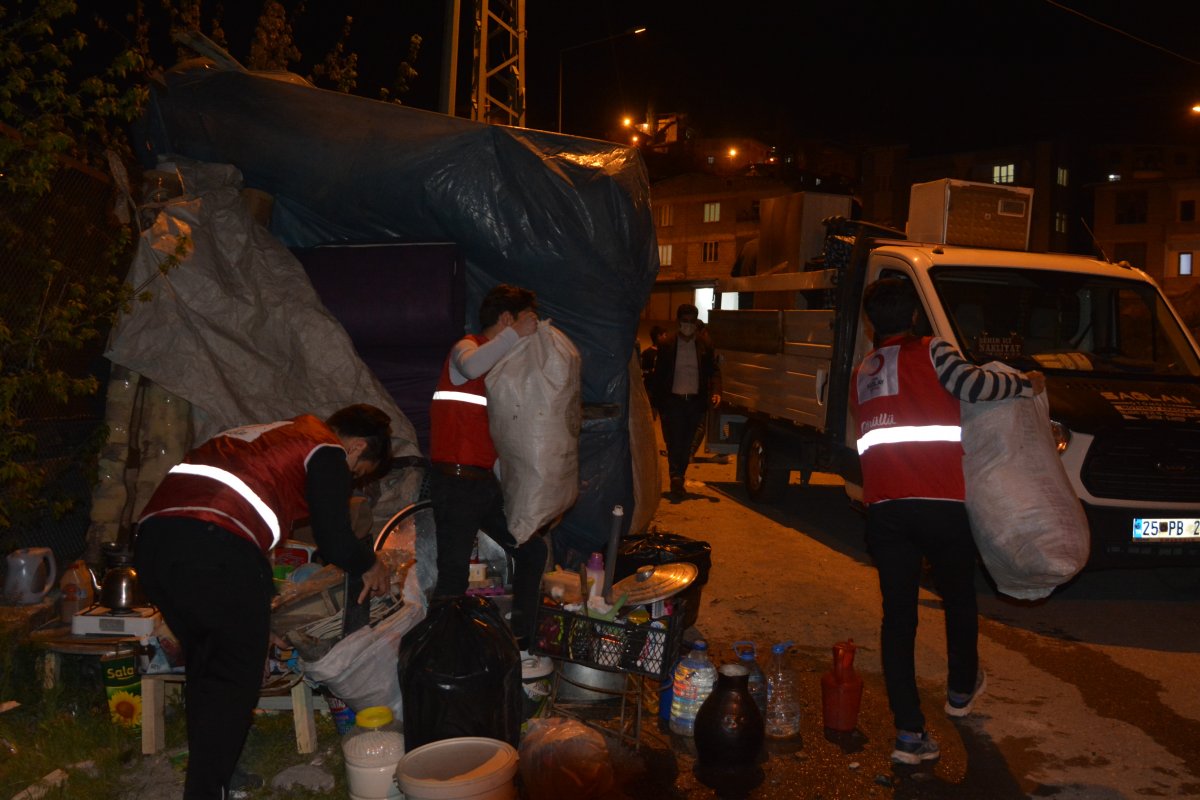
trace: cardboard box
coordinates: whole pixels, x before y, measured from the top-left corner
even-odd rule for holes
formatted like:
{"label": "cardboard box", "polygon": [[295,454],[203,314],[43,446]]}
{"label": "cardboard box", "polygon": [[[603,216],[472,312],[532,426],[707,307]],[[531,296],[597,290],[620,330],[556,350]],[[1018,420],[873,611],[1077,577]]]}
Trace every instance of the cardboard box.
{"label": "cardboard box", "polygon": [[1025,251],[1028,247],[1033,193],[1032,188],[944,179],[912,185],[906,237],[913,241]]}

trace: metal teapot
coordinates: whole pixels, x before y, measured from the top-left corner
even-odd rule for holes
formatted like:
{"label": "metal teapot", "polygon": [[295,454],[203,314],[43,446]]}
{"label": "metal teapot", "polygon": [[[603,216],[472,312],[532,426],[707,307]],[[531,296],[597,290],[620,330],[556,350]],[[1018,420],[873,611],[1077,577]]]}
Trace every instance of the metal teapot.
{"label": "metal teapot", "polygon": [[132,555],[129,550],[121,547],[115,543],[106,543],[104,547],[104,556],[109,565],[101,584],[99,604],[114,613],[129,613],[135,608],[146,605],[140,587],[136,571],[132,565]]}
{"label": "metal teapot", "polygon": [[43,547],[17,549],[7,556],[7,570],[4,587],[4,598],[6,603],[22,605],[38,603],[50,589],[54,587],[57,574],[57,567],[52,551]]}

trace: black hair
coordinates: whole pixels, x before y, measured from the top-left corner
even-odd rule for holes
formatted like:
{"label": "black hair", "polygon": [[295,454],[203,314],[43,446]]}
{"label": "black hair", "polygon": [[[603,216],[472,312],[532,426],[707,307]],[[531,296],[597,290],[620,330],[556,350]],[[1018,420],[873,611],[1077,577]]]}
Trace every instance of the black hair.
{"label": "black hair", "polygon": [[385,412],[374,406],[366,404],[355,404],[336,411],[325,422],[338,436],[350,436],[363,439],[367,443],[361,458],[379,465],[376,472],[384,471],[391,457],[391,420]]}
{"label": "black hair", "polygon": [[507,311],[515,318],[523,311],[528,310],[537,311],[536,295],[530,290],[508,284],[501,284],[492,288],[485,296],[480,306],[479,313],[479,322],[482,329],[488,328],[495,324],[503,313]]}
{"label": "black hair", "polygon": [[658,342],[658,338],[664,335],[667,331],[661,326],[655,325],[651,327],[649,334],[651,345],[657,346]]}
{"label": "black hair", "polygon": [[910,330],[913,325],[913,316],[917,308],[917,297],[910,282],[897,278],[881,278],[865,288],[863,299],[863,309],[874,330],[876,340]]}
{"label": "black hair", "polygon": [[677,321],[681,316],[688,316],[695,320],[698,316],[698,310],[696,306],[692,304],[684,303],[679,306],[676,313],[676,317]]}

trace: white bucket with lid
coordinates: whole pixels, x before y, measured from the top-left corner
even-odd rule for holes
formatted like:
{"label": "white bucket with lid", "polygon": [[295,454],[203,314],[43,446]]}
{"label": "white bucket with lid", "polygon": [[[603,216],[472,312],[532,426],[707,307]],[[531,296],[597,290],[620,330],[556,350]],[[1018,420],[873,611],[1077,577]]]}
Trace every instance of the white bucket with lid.
{"label": "white bucket with lid", "polygon": [[512,746],[503,741],[482,737],[459,737],[429,743],[409,752],[400,761],[396,770],[396,779],[407,800],[517,800],[518,795],[514,781],[517,770],[518,754]]}

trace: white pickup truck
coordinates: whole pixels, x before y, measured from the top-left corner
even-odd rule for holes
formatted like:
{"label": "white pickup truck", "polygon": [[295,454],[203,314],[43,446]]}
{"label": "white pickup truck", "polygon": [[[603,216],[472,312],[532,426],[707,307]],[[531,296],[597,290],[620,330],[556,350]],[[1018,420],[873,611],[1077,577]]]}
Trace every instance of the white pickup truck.
{"label": "white pickup truck", "polygon": [[[870,224],[832,218],[827,225],[823,261],[803,270],[725,279],[718,284],[718,293],[738,292],[738,310],[711,310],[708,331],[722,358],[723,401],[709,429],[709,449],[737,453],[739,478],[754,501],[768,501],[786,488],[794,470],[806,481],[813,470],[841,474],[852,498],[862,497],[854,432],[847,429],[848,387],[851,371],[871,347],[860,316],[861,293],[867,284],[883,276],[898,276],[914,284],[924,311],[917,333],[947,338],[975,363],[1002,361],[1022,370],[1039,369],[1046,374],[1053,429],[1067,474],[1085,509],[1093,537],[1090,567],[1200,563],[1200,362],[1195,341],[1156,284],[1141,270],[1085,257],[955,245],[953,224],[927,230],[921,242]],[[991,203],[981,185],[976,198]]]}

